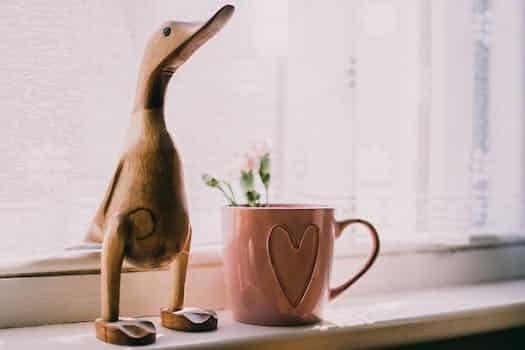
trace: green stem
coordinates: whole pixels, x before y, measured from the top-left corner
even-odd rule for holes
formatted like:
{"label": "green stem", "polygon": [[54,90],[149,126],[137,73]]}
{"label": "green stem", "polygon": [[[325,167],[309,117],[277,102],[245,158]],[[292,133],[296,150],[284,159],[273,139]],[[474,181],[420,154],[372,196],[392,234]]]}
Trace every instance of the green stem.
{"label": "green stem", "polygon": [[223,181],[221,182],[225,185],[226,185],[231,195],[231,197],[233,200],[233,202],[237,202],[236,201],[235,195],[231,186],[229,182]]}
{"label": "green stem", "polygon": [[217,185],[217,187],[229,201],[232,206],[237,206],[237,205],[234,199],[230,197],[220,185]]}

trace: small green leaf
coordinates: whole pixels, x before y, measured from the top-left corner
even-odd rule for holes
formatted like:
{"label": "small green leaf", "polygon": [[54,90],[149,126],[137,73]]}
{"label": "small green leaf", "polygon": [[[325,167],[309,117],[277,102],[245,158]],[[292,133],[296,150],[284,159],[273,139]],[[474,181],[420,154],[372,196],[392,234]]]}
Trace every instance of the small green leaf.
{"label": "small green leaf", "polygon": [[[237,205],[233,191],[229,183],[224,181],[221,181],[207,174],[203,174],[202,173],[201,178],[206,185],[212,188],[215,188],[219,190],[229,202],[231,206],[232,205],[235,206]],[[228,189],[230,193],[228,194],[221,185],[222,182]]]}
{"label": "small green leaf", "polygon": [[254,175],[252,171],[246,172],[241,170],[240,184],[245,196],[249,206],[257,206],[260,195],[255,189],[254,180]]}
{"label": "small green leaf", "polygon": [[268,153],[263,156],[262,156],[260,160],[260,164],[259,173],[269,173],[270,171],[270,158],[269,153]]}
{"label": "small green leaf", "polygon": [[241,171],[241,175],[240,182],[242,189],[246,192],[254,189],[254,181],[253,172],[247,172]]}
{"label": "small green leaf", "polygon": [[254,191],[249,191],[245,193],[248,200],[250,203],[258,201],[260,198],[260,194],[258,192]]}
{"label": "small green leaf", "polygon": [[207,174],[202,174],[201,178],[206,185],[210,187],[218,187],[219,183],[219,181],[215,178]]}
{"label": "small green leaf", "polygon": [[270,173],[270,158],[269,154],[270,153],[266,154],[261,158],[260,163],[259,174],[261,181],[266,189],[269,187],[270,179],[271,178]]}
{"label": "small green leaf", "polygon": [[261,180],[265,186],[266,187],[268,187],[271,177],[272,176],[268,173],[269,174],[260,174],[261,178]]}

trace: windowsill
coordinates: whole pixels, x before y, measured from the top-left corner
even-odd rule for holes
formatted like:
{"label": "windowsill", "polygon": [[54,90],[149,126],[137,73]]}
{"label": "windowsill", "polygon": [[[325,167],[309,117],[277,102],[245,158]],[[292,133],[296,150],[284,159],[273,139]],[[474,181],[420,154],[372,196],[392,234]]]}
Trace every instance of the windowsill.
{"label": "windowsill", "polygon": [[[525,278],[525,245],[523,240],[501,241],[497,242],[471,243],[462,245],[442,244],[419,244],[415,245],[388,243],[383,244],[380,257],[369,272],[351,288],[343,294],[342,299],[352,299],[396,292],[415,292],[420,290],[476,284]],[[88,321],[99,317],[100,289],[99,260],[99,250],[84,251],[70,251],[39,259],[23,260],[9,264],[0,264],[0,328],[20,327]],[[220,246],[199,246],[192,250],[186,286],[185,305],[222,310],[228,309]],[[126,265],[122,276],[120,308],[122,315],[135,317],[157,315],[159,309],[166,306],[172,281],[167,270],[140,270]],[[360,267],[364,259],[367,246],[357,241],[352,243],[352,252],[335,258],[332,270],[331,285],[339,284]],[[210,295],[209,290],[216,291]]]}
{"label": "windowsill", "polygon": [[[389,293],[372,297],[344,298],[326,309],[324,322],[313,326],[301,327],[262,327],[243,324],[233,321],[229,311],[220,312],[219,328],[216,332],[204,333],[181,333],[161,328],[157,318],[151,318],[157,325],[158,338],[156,344],[145,348],[166,349],[189,349],[199,345],[199,349],[214,348],[272,348],[300,346],[300,349],[337,348],[344,344],[345,348],[365,348],[408,344],[487,332],[525,325],[525,280],[417,291],[405,293]],[[27,348],[52,349],[73,348],[80,349],[102,349],[108,346],[96,340],[92,322],[80,323],[0,330],[0,348],[18,349]]]}

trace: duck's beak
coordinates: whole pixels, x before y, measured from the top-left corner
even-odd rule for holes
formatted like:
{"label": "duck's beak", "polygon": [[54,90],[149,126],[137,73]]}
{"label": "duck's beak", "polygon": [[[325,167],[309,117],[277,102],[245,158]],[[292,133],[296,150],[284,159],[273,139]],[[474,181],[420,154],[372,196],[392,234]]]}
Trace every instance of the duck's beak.
{"label": "duck's beak", "polygon": [[161,65],[163,72],[172,72],[183,63],[200,47],[221,30],[224,25],[228,22],[234,11],[234,6],[230,5],[225,5],[214,14],[208,21],[196,23],[178,22],[172,22],[178,24],[173,27],[182,29],[180,33],[173,33],[176,35],[180,35],[179,39],[181,43],[175,48],[173,52],[169,54]]}

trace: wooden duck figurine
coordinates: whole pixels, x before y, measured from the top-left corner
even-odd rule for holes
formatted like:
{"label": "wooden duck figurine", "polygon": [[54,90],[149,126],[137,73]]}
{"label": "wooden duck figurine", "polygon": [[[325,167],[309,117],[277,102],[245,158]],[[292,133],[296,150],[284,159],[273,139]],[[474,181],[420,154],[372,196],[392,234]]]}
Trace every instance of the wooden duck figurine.
{"label": "wooden duck figurine", "polygon": [[162,326],[169,328],[190,331],[211,330],[217,328],[217,318],[214,312],[197,309],[183,309],[185,279],[191,240],[191,229],[184,186],[182,166],[177,150],[166,128],[163,109],[166,87],[173,73],[202,45],[219,31],[230,18],[234,10],[233,6],[228,5],[223,7],[206,23],[167,22],[152,36],[147,45],[139,75],[135,104],[130,126],[126,137],[125,148],[104,198],[96,213],[87,236],[86,241],[102,243],[101,270],[101,316],[95,323],[97,338],[108,343],[127,345],[141,345],[153,343],[156,337],[153,322],[130,319],[119,319],[119,304],[121,268],[124,259],[139,267],[158,267],[170,264],[170,273],[173,279],[169,306],[161,311]]}

